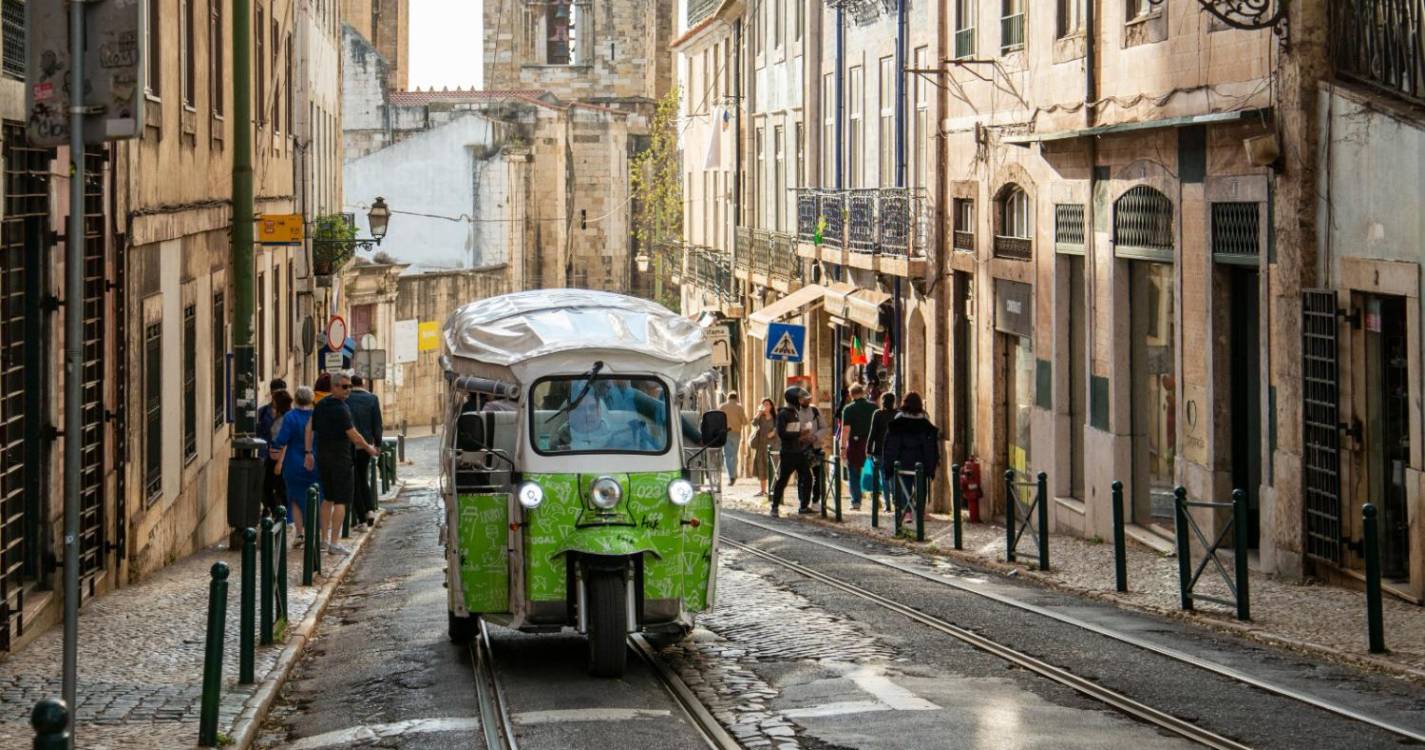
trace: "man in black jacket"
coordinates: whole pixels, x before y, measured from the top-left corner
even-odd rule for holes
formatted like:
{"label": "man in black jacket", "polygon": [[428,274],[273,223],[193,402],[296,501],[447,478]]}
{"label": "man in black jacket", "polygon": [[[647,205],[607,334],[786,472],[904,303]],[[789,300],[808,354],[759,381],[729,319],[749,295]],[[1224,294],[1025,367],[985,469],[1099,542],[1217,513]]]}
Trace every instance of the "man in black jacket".
{"label": "man in black jacket", "polygon": [[[909,518],[911,498],[901,491],[901,484],[893,473],[898,468],[903,471],[913,471],[917,465],[921,465],[926,488],[930,487],[938,467],[939,455],[938,430],[930,421],[924,409],[920,395],[913,392],[906,395],[900,411],[891,422],[886,432],[882,447],[882,470],[884,479],[894,496],[897,512]],[[906,489],[914,489],[908,484]]]}
{"label": "man in black jacket", "polygon": [[771,515],[777,518],[786,487],[794,471],[796,474],[800,513],[810,512],[809,506],[812,488],[812,478],[809,462],[809,449],[812,444],[808,425],[803,425],[799,413],[799,409],[806,391],[799,387],[790,387],[784,393],[784,406],[778,411],[775,422],[776,432],[780,440],[780,469],[773,489]]}
{"label": "man in black jacket", "polygon": [[885,464],[882,458],[885,435],[890,424],[896,415],[897,399],[895,393],[883,393],[880,399],[880,409],[874,412],[867,441],[867,455],[872,463],[872,481],[876,484],[872,487],[880,493],[884,500],[886,510],[890,510],[892,494],[889,487],[886,487],[882,481],[882,468]]}

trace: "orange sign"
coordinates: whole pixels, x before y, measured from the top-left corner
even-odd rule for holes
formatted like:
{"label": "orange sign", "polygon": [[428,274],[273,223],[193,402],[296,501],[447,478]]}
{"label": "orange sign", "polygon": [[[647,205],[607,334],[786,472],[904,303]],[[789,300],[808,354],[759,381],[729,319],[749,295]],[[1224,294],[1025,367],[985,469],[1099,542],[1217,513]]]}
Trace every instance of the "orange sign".
{"label": "orange sign", "polygon": [[304,239],[304,224],[302,214],[275,214],[261,216],[257,221],[258,235],[257,240],[260,244],[273,245],[286,245],[301,244]]}

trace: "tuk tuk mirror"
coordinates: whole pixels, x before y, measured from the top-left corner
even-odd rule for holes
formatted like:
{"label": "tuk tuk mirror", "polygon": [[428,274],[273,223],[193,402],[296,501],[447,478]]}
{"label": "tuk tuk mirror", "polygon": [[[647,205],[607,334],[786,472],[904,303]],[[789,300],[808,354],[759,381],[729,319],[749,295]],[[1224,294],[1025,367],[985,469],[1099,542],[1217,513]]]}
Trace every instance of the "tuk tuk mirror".
{"label": "tuk tuk mirror", "polygon": [[484,421],[480,413],[468,412],[460,415],[457,424],[457,448],[464,450],[476,450],[485,448],[485,438]]}
{"label": "tuk tuk mirror", "polygon": [[703,446],[713,448],[720,448],[725,446],[729,432],[726,414],[719,410],[704,412],[701,421],[700,428],[701,442]]}

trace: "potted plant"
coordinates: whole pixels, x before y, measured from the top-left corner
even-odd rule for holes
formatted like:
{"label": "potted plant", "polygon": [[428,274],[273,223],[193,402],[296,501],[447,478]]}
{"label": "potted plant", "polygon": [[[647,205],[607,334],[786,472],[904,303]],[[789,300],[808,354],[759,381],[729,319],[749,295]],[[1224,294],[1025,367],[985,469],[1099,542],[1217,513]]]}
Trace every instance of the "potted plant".
{"label": "potted plant", "polygon": [[340,214],[332,214],[315,218],[312,239],[313,271],[316,276],[332,276],[353,254],[353,241],[356,235],[356,229],[353,222],[347,216]]}

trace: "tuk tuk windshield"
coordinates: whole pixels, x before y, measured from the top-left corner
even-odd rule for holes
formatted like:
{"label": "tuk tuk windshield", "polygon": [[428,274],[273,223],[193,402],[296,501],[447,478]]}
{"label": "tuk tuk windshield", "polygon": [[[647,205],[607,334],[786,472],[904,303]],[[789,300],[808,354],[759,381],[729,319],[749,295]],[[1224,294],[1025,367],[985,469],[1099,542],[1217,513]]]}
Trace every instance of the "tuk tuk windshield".
{"label": "tuk tuk windshield", "polygon": [[542,455],[556,455],[586,453],[620,453],[663,454],[670,448],[668,393],[664,385],[655,378],[626,378],[573,376],[565,378],[548,378],[536,382],[531,391],[531,432],[533,448]]}

